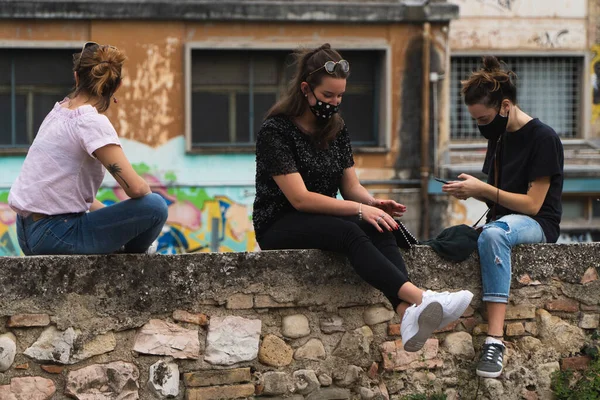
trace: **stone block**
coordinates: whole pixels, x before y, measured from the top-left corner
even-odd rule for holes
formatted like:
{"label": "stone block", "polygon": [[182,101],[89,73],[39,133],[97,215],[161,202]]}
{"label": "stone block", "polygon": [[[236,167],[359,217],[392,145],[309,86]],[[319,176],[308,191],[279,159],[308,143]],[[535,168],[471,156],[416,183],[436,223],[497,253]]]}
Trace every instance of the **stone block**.
{"label": "stone block", "polygon": [[351,391],[347,389],[337,388],[322,388],[318,390],[305,397],[306,400],[349,400],[351,395]]}
{"label": "stone block", "polygon": [[403,371],[413,369],[419,369],[426,368],[431,369],[443,366],[443,360],[437,358],[439,343],[437,339],[428,339],[422,349],[417,352],[408,352],[404,350],[401,340],[391,341],[382,343],[380,349],[383,361],[383,366],[386,371]]}
{"label": "stone block", "polygon": [[239,293],[231,296],[227,299],[226,308],[229,309],[249,309],[253,308],[254,304],[254,300],[252,295]]}
{"label": "stone block", "polygon": [[443,347],[446,351],[455,356],[465,358],[472,358],[475,356],[475,352],[472,341],[472,338],[470,334],[466,332],[455,332],[446,336],[443,343]]}
{"label": "stone block", "polygon": [[478,336],[482,335],[486,335],[488,330],[488,324],[479,324],[473,328],[473,335]]}
{"label": "stone block", "polygon": [[50,319],[49,315],[45,314],[17,314],[10,317],[8,321],[7,326],[12,328],[21,327],[42,327],[50,325]]}
{"label": "stone block", "polygon": [[64,366],[58,365],[41,365],[41,369],[51,374],[60,374],[63,372],[64,368]]}
{"label": "stone block", "polygon": [[274,299],[269,295],[256,295],[254,298],[254,308],[286,308],[295,307],[295,304],[292,302],[279,302]]}
{"label": "stone block", "polygon": [[332,316],[325,318],[321,319],[320,324],[320,328],[321,332],[326,334],[330,334],[338,332],[346,332],[345,328],[343,326],[343,322],[344,322],[342,318],[338,316]]}
{"label": "stone block", "polygon": [[102,399],[139,399],[138,386],[139,373],[138,368],[133,364],[120,361],[104,364],[95,364],[76,370],[69,372],[67,376],[65,394],[80,399],[96,399],[98,394],[102,393]]}
{"label": "stone block", "polygon": [[579,323],[579,327],[585,329],[595,329],[599,327],[600,323],[600,315],[598,314],[593,314],[585,313],[581,315],[581,319]]}
{"label": "stone block", "polygon": [[580,328],[571,325],[558,317],[551,315],[547,310],[539,309],[537,312],[538,332],[538,336],[545,345],[552,347],[558,352],[565,355],[577,352],[581,349],[582,344],[585,340],[585,336]]}
{"label": "stone block", "polygon": [[287,393],[291,391],[294,387],[289,376],[283,372],[277,372],[272,371],[262,374],[263,382],[264,386],[263,393],[265,395],[282,395]]}
{"label": "stone block", "polygon": [[379,366],[377,362],[373,362],[369,368],[367,372],[367,376],[372,380],[376,380],[378,376],[378,374]]}
{"label": "stone block", "polygon": [[69,363],[74,342],[77,335],[73,328],[69,328],[64,331],[60,331],[53,326],[50,326],[43,331],[35,343],[25,350],[24,354],[38,361],[50,361],[65,364]]}
{"label": "stone block", "polygon": [[394,311],[390,310],[383,306],[379,305],[380,306],[373,306],[369,307],[364,311],[363,316],[366,325],[374,325],[385,322],[390,321],[396,314]]}
{"label": "stone block", "polygon": [[260,336],[262,325],[261,320],[253,320],[235,316],[227,317],[215,317],[211,319],[207,336],[207,345],[205,353],[205,361],[218,365],[231,365],[242,362],[254,360],[258,354]]}
{"label": "stone block", "polygon": [[334,356],[340,357],[352,363],[361,364],[369,363],[370,347],[374,337],[372,330],[367,325],[350,332],[345,333],[333,352]]}
{"label": "stone block", "polygon": [[314,371],[305,369],[306,370],[298,370],[293,373],[293,378],[295,387],[295,391],[300,394],[305,395],[311,393],[320,387],[320,383]]}
{"label": "stone block", "polygon": [[254,384],[245,384],[241,385],[223,386],[209,387],[189,388],[186,392],[185,400],[214,400],[231,399],[246,398],[254,395],[255,389]]}
{"label": "stone block", "polygon": [[508,323],[506,327],[506,335],[509,336],[521,336],[525,334],[525,328],[522,322],[517,322],[515,323]]}
{"label": "stone block", "polygon": [[293,349],[280,338],[271,334],[267,334],[263,340],[258,353],[259,361],[263,364],[276,367],[282,367],[291,364],[293,357]]}
{"label": "stone block", "polygon": [[321,340],[313,338],[309,340],[306,344],[297,349],[294,354],[294,359],[299,360],[308,360],[315,361],[324,360],[326,357],[326,352],[323,344]]}
{"label": "stone block", "polygon": [[179,369],[177,364],[173,362],[167,362],[163,360],[160,360],[150,367],[149,378],[147,385],[150,390],[160,398],[170,398],[177,397],[179,393]]}
{"label": "stone block", "polygon": [[16,378],[12,378],[9,384],[0,386],[0,399],[5,400],[48,400],[52,398],[56,391],[55,383],[51,380],[40,377],[20,377]]}
{"label": "stone block", "polygon": [[590,356],[577,356],[571,357],[561,359],[561,370],[584,370],[588,368],[592,360]]}
{"label": "stone block", "polygon": [[251,381],[251,373],[250,368],[236,368],[238,369],[215,370],[207,370],[185,373],[183,377],[186,387],[200,387],[222,385],[228,385],[240,383],[246,383]]}
{"label": "stone block", "polygon": [[585,272],[581,279],[581,284],[585,284],[598,280],[598,275],[597,270],[593,267],[589,267]]}
{"label": "stone block", "polygon": [[525,322],[524,327],[526,332],[534,336],[537,336],[538,332],[537,325],[537,323],[529,321],[527,322]]}
{"label": "stone block", "polygon": [[559,299],[553,300],[546,303],[545,308],[550,311],[574,312],[579,311],[579,302],[571,299],[565,298],[561,298]]}
{"label": "stone block", "polygon": [[518,305],[514,306],[508,304],[505,319],[506,320],[532,319],[535,318],[536,307],[532,305]]}
{"label": "stone block", "polygon": [[464,330],[470,333],[472,333],[474,328],[478,325],[480,321],[477,318],[473,317],[469,317],[461,319],[461,323]]}
{"label": "stone block", "polygon": [[399,324],[391,324],[389,325],[388,326],[388,333],[387,331],[388,336],[400,336],[401,334],[401,325]]}
{"label": "stone block", "polygon": [[332,385],[333,381],[332,377],[330,375],[326,374],[323,373],[318,376],[319,381],[321,385],[322,386],[327,387]]}
{"label": "stone block", "polygon": [[202,326],[207,326],[209,322],[208,316],[202,313],[191,313],[184,310],[175,310],[172,316],[173,320],[181,322],[189,323]]}
{"label": "stone block", "polygon": [[197,330],[186,329],[175,324],[156,319],[151,319],[148,323],[144,325],[136,335],[133,350],[142,354],[165,355],[180,359],[198,359],[200,355],[200,344]]}
{"label": "stone block", "polygon": [[358,381],[359,381],[360,377],[363,372],[362,368],[354,365],[351,365],[345,368],[338,369],[334,371],[334,379],[337,386],[342,387],[349,387]]}
{"label": "stone block", "polygon": [[460,324],[461,320],[455,320],[449,324],[435,331],[434,333],[441,333],[450,332],[452,331]]}
{"label": "stone block", "polygon": [[294,339],[304,337],[309,335],[311,331],[310,332],[309,322],[306,316],[301,314],[297,314],[283,317],[282,326],[282,334],[286,337]]}
{"label": "stone block", "polygon": [[10,368],[14,361],[16,354],[16,338],[13,334],[9,332],[10,333],[0,334],[0,372],[5,372]]}

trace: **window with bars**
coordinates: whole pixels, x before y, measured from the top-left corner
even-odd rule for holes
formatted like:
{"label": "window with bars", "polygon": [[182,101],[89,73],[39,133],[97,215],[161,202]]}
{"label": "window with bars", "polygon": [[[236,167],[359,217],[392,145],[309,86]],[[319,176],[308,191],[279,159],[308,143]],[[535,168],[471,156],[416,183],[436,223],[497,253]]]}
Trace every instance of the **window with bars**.
{"label": "window with bars", "polygon": [[[579,136],[581,125],[581,113],[583,62],[583,57],[573,56],[510,56],[498,58],[505,63],[507,68],[515,72],[517,76],[517,100],[521,108],[528,114],[539,119],[550,126],[563,138],[570,138]],[[471,72],[478,70],[481,66],[481,57],[465,56],[452,56],[451,61],[451,140],[476,140],[481,139],[476,123],[471,117],[461,95],[461,80],[467,79]]]}
{"label": "window with bars", "polygon": [[0,48],[0,147],[3,151],[24,150],[31,144],[42,122],[56,101],[62,100],[69,92],[73,85],[72,62],[72,55],[76,49],[26,49]]}
{"label": "window with bars", "polygon": [[[292,64],[291,50],[237,50],[191,49],[191,123],[190,132],[192,149],[226,147],[253,148],[257,134],[267,112],[285,90],[295,68]],[[354,146],[380,146],[380,84],[384,62],[384,51],[376,50],[343,50],[341,55],[350,62],[351,72],[340,112],[350,131]]]}

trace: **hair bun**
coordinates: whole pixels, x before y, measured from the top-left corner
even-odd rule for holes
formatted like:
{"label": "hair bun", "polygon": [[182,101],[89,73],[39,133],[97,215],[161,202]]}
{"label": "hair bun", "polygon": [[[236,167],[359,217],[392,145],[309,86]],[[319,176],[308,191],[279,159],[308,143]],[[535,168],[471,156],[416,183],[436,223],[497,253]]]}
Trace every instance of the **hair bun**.
{"label": "hair bun", "polygon": [[487,55],[482,58],[483,60],[483,70],[487,72],[496,72],[501,70],[501,66],[499,61],[495,56]]}

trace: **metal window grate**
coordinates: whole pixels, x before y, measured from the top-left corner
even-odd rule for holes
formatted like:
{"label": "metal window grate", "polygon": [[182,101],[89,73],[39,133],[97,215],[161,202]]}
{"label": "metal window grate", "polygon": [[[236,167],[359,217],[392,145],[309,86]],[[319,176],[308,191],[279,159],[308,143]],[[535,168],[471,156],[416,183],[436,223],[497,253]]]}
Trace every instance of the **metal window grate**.
{"label": "metal window grate", "polygon": [[[576,137],[580,130],[580,113],[582,89],[583,58],[575,56],[571,57],[533,56],[499,57],[506,64],[508,68],[517,74],[517,100],[521,108],[528,114],[539,119],[553,128],[561,137],[566,138]],[[461,56],[452,56],[451,61],[451,140],[468,140],[481,139],[475,121],[471,118],[461,96],[461,80],[467,79],[471,72],[479,69],[481,65],[481,57]]]}

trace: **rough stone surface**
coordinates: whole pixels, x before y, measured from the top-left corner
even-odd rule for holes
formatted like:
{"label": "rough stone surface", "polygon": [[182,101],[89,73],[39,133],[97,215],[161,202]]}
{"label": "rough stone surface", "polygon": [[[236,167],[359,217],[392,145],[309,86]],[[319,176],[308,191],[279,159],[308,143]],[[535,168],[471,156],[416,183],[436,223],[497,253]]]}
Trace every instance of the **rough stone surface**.
{"label": "rough stone surface", "polygon": [[488,328],[488,324],[479,324],[473,328],[473,335],[477,335],[476,336],[487,334]]}
{"label": "rough stone surface", "polygon": [[294,359],[299,360],[308,360],[317,361],[322,360],[326,358],[326,353],[325,349],[321,340],[317,339],[310,339],[307,343],[296,350],[294,354]]}
{"label": "rough stone surface", "polygon": [[208,326],[208,318],[205,314],[199,313],[191,313],[187,311],[183,310],[175,310],[172,316],[173,320],[203,326]]}
{"label": "rough stone surface", "polygon": [[466,358],[470,358],[474,357],[475,353],[474,346],[473,348],[472,338],[470,334],[466,332],[455,332],[449,334],[444,340],[443,344],[443,348],[451,354],[460,357]]}
{"label": "rough stone surface", "polygon": [[576,312],[579,310],[579,303],[574,300],[566,298],[559,299],[553,300],[546,304],[546,309],[552,311]]}
{"label": "rough stone surface", "polygon": [[0,335],[0,372],[4,372],[8,370],[11,366],[13,364],[16,353],[16,337],[11,333],[7,333]]}
{"label": "rough stone surface", "polygon": [[385,322],[389,321],[395,316],[395,312],[383,306],[374,306],[366,309],[363,314],[363,319],[367,325],[374,325]]}
{"label": "rough stone surface", "polygon": [[0,386],[0,399],[5,400],[50,400],[56,391],[55,383],[51,380],[40,377],[20,377],[18,378],[12,378],[9,385]]}
{"label": "rough stone surface", "polygon": [[253,320],[240,317],[216,317],[211,319],[207,339],[207,346],[204,360],[212,364],[225,365],[231,365],[245,361],[250,361],[256,358],[258,354],[260,336],[262,324],[261,320]]}
{"label": "rough stone surface", "polygon": [[574,357],[563,358],[561,361],[561,370],[583,370],[587,369],[592,359],[590,356],[578,356]]}
{"label": "rough stone surface", "polygon": [[[94,356],[104,354],[113,351],[116,346],[116,339],[113,331],[93,337],[90,341],[83,341],[83,344],[74,347],[74,351],[71,355],[69,362],[70,365],[90,358]],[[81,337],[79,335],[76,339],[77,342],[82,341]]]}
{"label": "rough stone surface", "polygon": [[551,376],[554,372],[559,370],[560,366],[558,361],[553,361],[555,362],[545,363],[537,366],[536,371],[538,388],[539,387],[546,389],[550,388],[551,382]]}
{"label": "rough stone surface", "polygon": [[288,345],[280,338],[269,333],[263,340],[259,350],[258,357],[260,362],[266,365],[278,367],[282,367],[291,364],[294,352],[292,348]]}
{"label": "rough stone surface", "polygon": [[506,335],[509,336],[521,336],[525,334],[525,328],[522,322],[516,322],[514,323],[508,323],[506,327]]}
{"label": "rough stone surface", "polygon": [[282,323],[282,334],[289,338],[299,338],[307,336],[310,334],[310,329],[308,320],[305,316],[301,314],[297,314],[284,317]]}
{"label": "rough stone surface", "polygon": [[227,299],[226,308],[229,309],[249,309],[253,308],[254,304],[253,296],[245,294],[239,293],[231,296]]}
{"label": "rough stone surface", "polygon": [[121,399],[134,400],[139,399],[138,386],[139,372],[137,368],[134,364],[118,361],[106,364],[96,364],[69,372],[67,376],[66,385],[66,393],[80,400],[102,400]]}
{"label": "rough stone surface", "polygon": [[384,369],[387,371],[403,371],[411,369],[417,369],[426,368],[431,369],[440,367],[444,364],[442,360],[436,358],[438,351],[439,343],[437,339],[428,339],[422,349],[417,352],[408,352],[404,350],[401,340],[385,342],[380,346]]}
{"label": "rough stone surface", "polygon": [[579,323],[579,327],[585,329],[595,329],[599,327],[600,321],[600,315],[598,314],[584,314],[586,313],[582,314],[581,319]]}
{"label": "rough stone surface", "polygon": [[350,399],[351,394],[350,390],[346,389],[338,388],[322,388],[316,391],[305,397],[306,400],[345,400]]}
{"label": "rough stone surface", "polygon": [[263,392],[264,395],[281,395],[285,394],[293,389],[293,385],[290,378],[286,373],[282,372],[275,372],[271,371],[263,374],[264,389]]}
{"label": "rough stone surface", "polygon": [[545,345],[538,339],[533,337],[527,336],[528,337],[523,337],[519,339],[518,344],[521,349],[524,353],[525,354],[529,354],[534,353]]}
{"label": "rough stone surface", "polygon": [[70,359],[71,353],[76,336],[76,333],[73,328],[70,328],[65,331],[60,331],[53,326],[51,326],[44,330],[36,342],[25,350],[24,354],[38,361],[51,361],[64,364],[68,364]]}
{"label": "rough stone surface", "polygon": [[159,396],[166,397],[176,397],[179,393],[179,368],[177,364],[173,362],[167,362],[163,360],[159,360],[150,367],[148,386],[153,392]]}
{"label": "rough stone surface", "polygon": [[298,370],[293,373],[293,378],[296,392],[303,395],[307,395],[320,387],[320,383],[314,371],[312,370]]}
{"label": "rough stone surface", "polygon": [[483,380],[483,387],[485,391],[489,396],[490,399],[499,399],[503,398],[504,392],[504,388],[501,381],[494,379],[487,378]]}
{"label": "rough stone surface", "polygon": [[244,384],[242,385],[223,386],[192,388],[188,389],[186,393],[186,400],[214,400],[229,399],[246,398],[253,395],[255,391],[255,388],[253,384]]}
{"label": "rough stone surface", "polygon": [[331,334],[337,332],[345,332],[345,329],[343,325],[344,322],[342,318],[338,316],[333,316],[321,319],[320,324],[320,328],[321,332],[327,334]]}
{"label": "rough stone surface", "polygon": [[326,387],[331,386],[333,382],[333,380],[331,376],[327,374],[320,374],[318,377],[321,386]]}
{"label": "rough stone surface", "polygon": [[58,365],[41,365],[41,369],[51,374],[61,374],[64,370],[64,366]]}
{"label": "rough stone surface", "polygon": [[581,280],[581,284],[585,284],[598,280],[598,275],[597,270],[593,267],[589,267],[585,272],[582,277]]}
{"label": "rough stone surface", "polygon": [[506,313],[505,320],[514,320],[527,319],[531,319],[535,318],[536,307],[528,305],[515,305],[517,306],[508,305]]}
{"label": "rough stone surface", "polygon": [[199,359],[200,347],[198,333],[196,330],[185,329],[175,324],[156,319],[152,319],[142,327],[136,336],[133,350],[139,353],[171,356],[178,359]]}
{"label": "rough stone surface", "polygon": [[7,326],[10,327],[44,327],[50,325],[50,319],[49,315],[45,314],[17,314],[11,316],[8,321]]}
{"label": "rough stone surface", "polygon": [[360,379],[360,377],[363,372],[362,368],[354,365],[351,365],[346,368],[337,370],[334,373],[334,379],[337,386],[343,387],[347,387],[351,386]]}
{"label": "rough stone surface", "polygon": [[251,382],[251,373],[250,368],[236,368],[238,369],[218,370],[211,370],[191,372],[184,374],[184,382],[187,387],[214,386],[215,385],[224,385]]}
{"label": "rough stone surface", "polygon": [[561,354],[566,355],[574,353],[579,351],[585,339],[584,335],[580,328],[571,325],[559,318],[551,315],[548,311],[541,309],[537,310],[538,331],[538,335],[544,344],[552,347]]}
{"label": "rough stone surface", "polygon": [[538,332],[537,327],[537,323],[533,322],[525,322],[524,327],[526,332],[531,334],[532,335],[537,336]]}
{"label": "rough stone surface", "polygon": [[360,387],[359,390],[359,394],[362,400],[369,400],[374,399],[376,394],[375,391],[372,390],[368,388],[362,387]]}
{"label": "rough stone surface", "polygon": [[401,334],[401,325],[399,324],[391,324],[388,326],[388,330],[387,332],[388,336],[400,336]]}
{"label": "rough stone surface", "polygon": [[373,332],[367,325],[350,332],[346,332],[343,336],[340,342],[333,352],[333,355],[339,357],[343,358],[352,363],[360,365],[364,365],[366,360],[367,367],[370,363],[368,357],[370,353],[370,346],[373,340]]}

